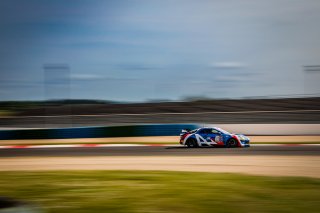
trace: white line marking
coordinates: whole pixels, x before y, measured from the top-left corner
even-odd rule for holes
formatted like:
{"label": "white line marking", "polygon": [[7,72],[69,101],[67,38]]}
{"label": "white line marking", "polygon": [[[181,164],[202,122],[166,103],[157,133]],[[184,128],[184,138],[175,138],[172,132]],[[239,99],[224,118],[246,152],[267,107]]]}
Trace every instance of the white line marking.
{"label": "white line marking", "polygon": [[134,147],[145,146],[149,146],[145,144],[99,144],[99,147]]}
{"label": "white line marking", "polygon": [[63,144],[59,145],[31,145],[25,148],[64,148],[75,147],[79,147],[79,145],[67,144]]}

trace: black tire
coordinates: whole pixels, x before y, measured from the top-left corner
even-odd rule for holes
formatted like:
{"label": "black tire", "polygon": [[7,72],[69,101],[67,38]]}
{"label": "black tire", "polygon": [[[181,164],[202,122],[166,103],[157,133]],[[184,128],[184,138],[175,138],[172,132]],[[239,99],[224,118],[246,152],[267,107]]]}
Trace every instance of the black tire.
{"label": "black tire", "polygon": [[186,144],[188,148],[194,148],[198,147],[198,145],[195,139],[191,138],[187,140]]}
{"label": "black tire", "polygon": [[230,148],[237,147],[238,143],[236,139],[232,138],[227,142],[227,147]]}

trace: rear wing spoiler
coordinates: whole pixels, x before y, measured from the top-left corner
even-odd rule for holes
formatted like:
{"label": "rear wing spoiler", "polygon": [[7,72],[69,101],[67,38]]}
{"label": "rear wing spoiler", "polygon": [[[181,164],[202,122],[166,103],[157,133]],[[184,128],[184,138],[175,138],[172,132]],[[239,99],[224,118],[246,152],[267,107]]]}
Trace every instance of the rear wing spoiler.
{"label": "rear wing spoiler", "polygon": [[192,130],[188,129],[182,129],[180,135],[183,135],[190,132]]}

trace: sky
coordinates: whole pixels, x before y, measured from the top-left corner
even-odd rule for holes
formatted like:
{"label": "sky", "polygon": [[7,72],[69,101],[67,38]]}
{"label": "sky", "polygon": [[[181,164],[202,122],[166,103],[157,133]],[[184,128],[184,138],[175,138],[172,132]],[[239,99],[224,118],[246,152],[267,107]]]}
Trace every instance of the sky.
{"label": "sky", "polygon": [[[16,100],[73,99],[94,99],[135,102],[159,100],[181,100],[194,97],[217,98],[239,98],[263,96],[291,96],[307,94],[320,95],[320,71],[305,72],[303,66],[320,65],[320,0],[270,0],[266,1],[246,0],[241,1],[233,0],[218,1],[214,0],[113,0],[0,0],[0,100]],[[63,69],[52,75],[47,73],[56,69],[45,70],[48,65]],[[68,78],[64,81],[58,81],[54,78]],[[67,75],[60,74],[64,69]],[[48,75],[53,78],[49,82]]]}

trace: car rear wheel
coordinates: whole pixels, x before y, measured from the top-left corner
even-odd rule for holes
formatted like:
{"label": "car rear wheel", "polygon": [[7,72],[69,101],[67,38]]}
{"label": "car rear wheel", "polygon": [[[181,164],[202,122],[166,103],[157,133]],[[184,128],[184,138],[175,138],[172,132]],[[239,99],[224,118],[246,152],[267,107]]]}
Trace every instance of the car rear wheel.
{"label": "car rear wheel", "polygon": [[195,140],[191,138],[192,139],[188,139],[186,143],[187,147],[190,148],[194,148],[198,147],[198,145],[196,141],[197,140]]}
{"label": "car rear wheel", "polygon": [[237,147],[237,143],[238,144],[236,140],[237,139],[232,138],[228,141],[227,146],[227,147],[232,148],[233,147]]}

